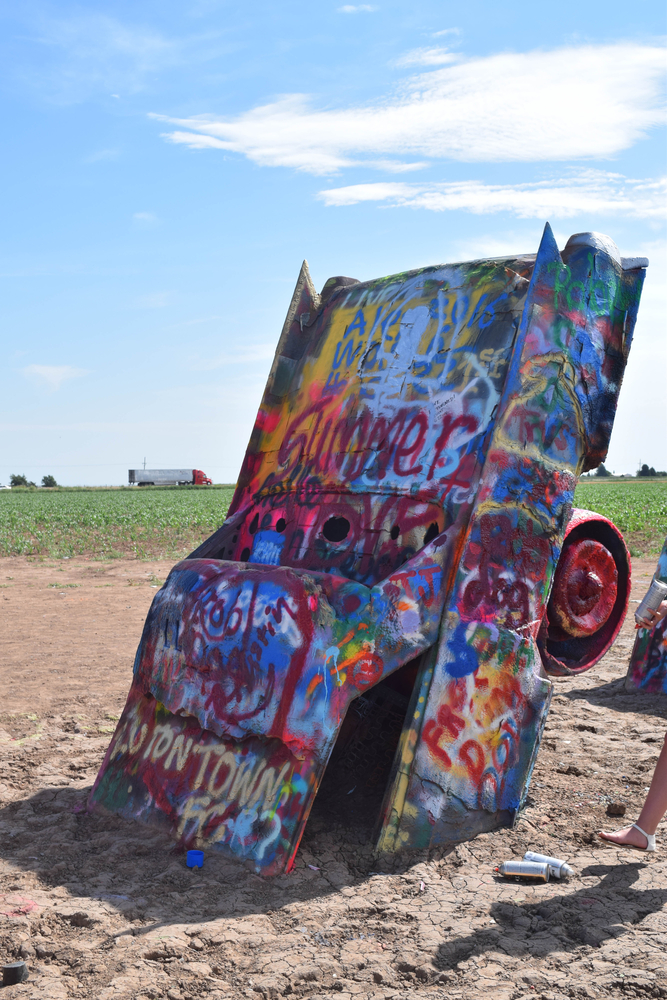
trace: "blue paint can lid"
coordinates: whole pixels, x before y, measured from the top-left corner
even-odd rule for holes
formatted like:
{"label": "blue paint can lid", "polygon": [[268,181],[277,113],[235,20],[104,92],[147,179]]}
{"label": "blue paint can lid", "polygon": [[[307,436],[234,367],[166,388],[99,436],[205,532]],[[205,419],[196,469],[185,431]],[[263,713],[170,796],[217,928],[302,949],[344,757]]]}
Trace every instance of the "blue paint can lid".
{"label": "blue paint can lid", "polygon": [[200,850],[188,850],[186,857],[186,865],[191,868],[197,867],[201,868],[203,866],[204,856],[204,852]]}

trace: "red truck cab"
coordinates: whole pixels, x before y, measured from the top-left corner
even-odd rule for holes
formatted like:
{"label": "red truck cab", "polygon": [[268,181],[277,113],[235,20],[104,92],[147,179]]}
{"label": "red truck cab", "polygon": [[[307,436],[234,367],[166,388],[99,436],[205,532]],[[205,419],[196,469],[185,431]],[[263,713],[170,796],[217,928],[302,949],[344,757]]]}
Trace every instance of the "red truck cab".
{"label": "red truck cab", "polygon": [[193,472],[193,478],[192,482],[196,485],[212,485],[212,480],[206,476],[202,470],[195,469]]}

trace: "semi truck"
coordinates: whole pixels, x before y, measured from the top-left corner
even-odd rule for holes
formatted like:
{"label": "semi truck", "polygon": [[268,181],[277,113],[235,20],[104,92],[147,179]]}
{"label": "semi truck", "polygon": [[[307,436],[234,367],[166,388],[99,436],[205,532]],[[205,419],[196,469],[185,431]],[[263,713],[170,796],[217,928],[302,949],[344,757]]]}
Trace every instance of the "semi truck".
{"label": "semi truck", "polygon": [[206,476],[202,470],[194,469],[157,469],[149,470],[145,469],[137,470],[131,468],[128,472],[128,480],[130,485],[146,486],[151,485],[184,485],[188,484],[201,485],[212,485],[212,480]]}

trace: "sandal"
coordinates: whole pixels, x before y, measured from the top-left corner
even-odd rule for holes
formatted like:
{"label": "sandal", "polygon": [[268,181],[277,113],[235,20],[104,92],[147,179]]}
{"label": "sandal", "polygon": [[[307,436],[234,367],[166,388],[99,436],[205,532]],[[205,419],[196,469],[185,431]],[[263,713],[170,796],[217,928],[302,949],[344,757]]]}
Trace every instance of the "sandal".
{"label": "sandal", "polygon": [[619,843],[609,840],[601,831],[599,837],[607,843],[614,847],[631,849],[639,851],[643,853],[651,853],[656,851],[656,841],[655,834],[651,835],[647,834],[637,823],[632,823],[631,827],[636,829],[647,839],[647,847],[640,847],[633,844],[625,843]]}

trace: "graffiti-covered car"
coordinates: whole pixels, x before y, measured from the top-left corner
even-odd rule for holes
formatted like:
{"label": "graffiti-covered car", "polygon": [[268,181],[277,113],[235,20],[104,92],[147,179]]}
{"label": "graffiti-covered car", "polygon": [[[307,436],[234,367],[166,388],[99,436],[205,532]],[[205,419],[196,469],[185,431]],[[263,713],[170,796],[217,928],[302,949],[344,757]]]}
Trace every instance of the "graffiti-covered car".
{"label": "graffiti-covered car", "polygon": [[[667,693],[667,619],[664,619],[652,628],[640,628],[637,633],[630,661],[625,685],[627,690],[636,690],[653,693]],[[654,579],[667,585],[667,540],[666,538],[654,574]]]}
{"label": "graffiti-covered car", "polygon": [[[576,476],[604,461],[632,336],[646,260],[622,261],[612,240],[590,233],[572,237],[560,254],[548,224],[537,254],[430,267],[369,281],[332,277],[318,296],[303,264],[227,519],[220,529],[174,569],[151,606],[140,643],[129,698],[91,795],[91,806],[168,828],[182,845],[219,850],[271,875],[289,869],[328,763],[353,752],[379,788],[377,848],[385,852],[459,841],[511,821],[524,799],[553,689],[544,668],[556,673],[584,669],[601,656],[621,624],[627,603],[629,564],[620,534],[604,519],[571,512]],[[382,774],[362,760],[368,746],[386,745],[389,767]]]}

